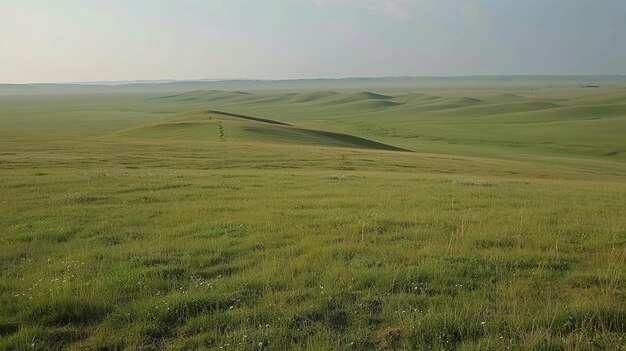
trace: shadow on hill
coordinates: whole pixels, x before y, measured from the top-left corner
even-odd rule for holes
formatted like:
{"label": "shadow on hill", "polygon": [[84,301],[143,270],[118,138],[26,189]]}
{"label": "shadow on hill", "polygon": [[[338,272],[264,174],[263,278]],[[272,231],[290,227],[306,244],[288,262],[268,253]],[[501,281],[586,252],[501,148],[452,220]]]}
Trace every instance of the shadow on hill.
{"label": "shadow on hill", "polygon": [[213,110],[209,110],[205,112],[209,115],[209,113],[225,115],[226,116],[235,117],[248,120],[267,123],[272,124],[288,126],[293,126],[290,124],[278,121],[262,118],[258,117],[254,117],[245,115],[226,112]]}
{"label": "shadow on hill", "polygon": [[114,134],[120,137],[151,139],[176,140],[189,141],[224,141],[291,144],[383,150],[411,152],[410,150],[352,135],[334,132],[302,128],[278,121],[233,113],[212,110],[186,114],[176,118],[154,124],[144,125]]}

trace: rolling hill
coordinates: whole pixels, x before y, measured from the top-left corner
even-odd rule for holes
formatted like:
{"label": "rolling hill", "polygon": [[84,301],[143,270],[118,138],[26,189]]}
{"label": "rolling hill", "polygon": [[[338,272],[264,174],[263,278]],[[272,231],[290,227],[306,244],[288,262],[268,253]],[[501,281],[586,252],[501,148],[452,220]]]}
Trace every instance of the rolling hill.
{"label": "rolling hill", "polygon": [[322,146],[402,151],[408,151],[401,148],[352,135],[312,129],[301,128],[285,123],[272,120],[216,111],[201,111],[189,113],[164,121],[142,125],[115,133],[115,136],[130,138],[165,139],[174,140],[197,141],[210,141],[262,143],[275,143],[298,144]]}

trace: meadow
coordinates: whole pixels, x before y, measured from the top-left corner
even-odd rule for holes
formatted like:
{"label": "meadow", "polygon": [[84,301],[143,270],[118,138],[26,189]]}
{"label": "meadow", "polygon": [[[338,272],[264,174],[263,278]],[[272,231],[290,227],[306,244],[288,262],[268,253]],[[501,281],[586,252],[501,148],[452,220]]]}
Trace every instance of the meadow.
{"label": "meadow", "polygon": [[587,89],[578,87],[534,89],[498,86],[485,89],[454,87],[409,90],[405,87],[370,90],[227,91],[223,90],[0,96],[0,350],[551,350],[626,350],[626,89]]}

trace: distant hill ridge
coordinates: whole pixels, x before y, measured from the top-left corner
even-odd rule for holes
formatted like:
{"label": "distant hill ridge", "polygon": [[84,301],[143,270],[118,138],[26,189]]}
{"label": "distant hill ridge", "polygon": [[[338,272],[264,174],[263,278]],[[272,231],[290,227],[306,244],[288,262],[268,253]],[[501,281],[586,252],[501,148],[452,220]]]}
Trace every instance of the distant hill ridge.
{"label": "distant hill ridge", "polygon": [[481,89],[497,86],[525,87],[532,88],[565,87],[579,88],[583,86],[592,85],[602,87],[606,85],[624,87],[626,83],[626,76],[456,76],[449,77],[391,77],[369,78],[329,78],[266,80],[246,79],[216,80],[171,80],[143,81],[100,82],[66,83],[1,84],[0,85],[0,95],[33,94],[78,94],[82,93],[175,92],[181,92],[195,90],[263,90],[267,89],[312,90],[345,89],[372,89],[390,87],[424,87],[470,86]]}

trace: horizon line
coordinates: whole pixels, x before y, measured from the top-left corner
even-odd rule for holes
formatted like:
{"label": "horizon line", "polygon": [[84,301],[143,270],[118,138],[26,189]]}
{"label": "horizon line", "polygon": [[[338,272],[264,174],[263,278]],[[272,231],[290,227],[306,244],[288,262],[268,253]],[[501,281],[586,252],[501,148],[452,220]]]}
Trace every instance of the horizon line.
{"label": "horizon line", "polygon": [[334,77],[294,78],[223,78],[206,78],[170,79],[166,78],[144,79],[122,80],[104,80],[82,81],[66,81],[44,82],[12,83],[8,83],[0,82],[0,85],[59,85],[63,84],[72,85],[122,85],[145,84],[160,84],[194,82],[222,82],[245,81],[268,82],[281,82],[311,80],[339,80],[362,79],[443,79],[466,78],[494,78],[498,77],[515,78],[529,77],[546,78],[554,77],[569,78],[589,78],[593,77],[598,78],[626,78],[626,74],[472,74],[468,75],[435,75],[413,76],[408,75],[390,76],[356,76]]}

